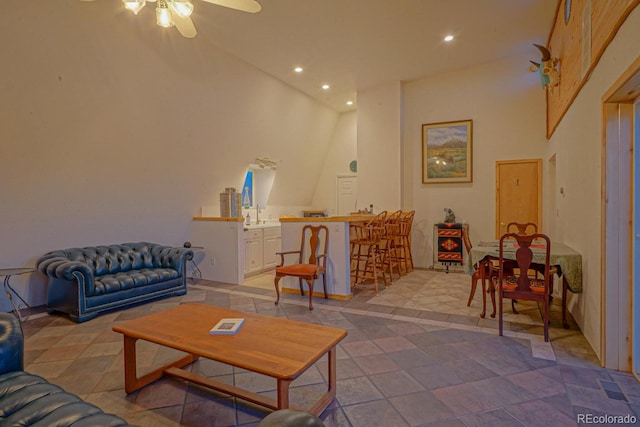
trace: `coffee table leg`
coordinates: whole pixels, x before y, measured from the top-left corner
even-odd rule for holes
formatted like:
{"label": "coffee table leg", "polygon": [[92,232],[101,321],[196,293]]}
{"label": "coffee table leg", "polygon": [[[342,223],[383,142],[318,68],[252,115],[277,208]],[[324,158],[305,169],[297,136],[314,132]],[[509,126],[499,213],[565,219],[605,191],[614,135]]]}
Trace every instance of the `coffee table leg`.
{"label": "coffee table leg", "polygon": [[283,380],[279,379],[277,382],[277,405],[278,409],[285,409],[289,408],[289,388],[292,380]]}
{"label": "coffee table leg", "polygon": [[130,393],[138,388],[136,386],[137,380],[136,353],[136,345],[137,339],[128,336],[124,336],[124,365],[125,387],[125,392]]}
{"label": "coffee table leg", "polygon": [[336,394],[336,349],[334,346],[328,353],[328,380],[327,378],[328,387],[327,392],[322,397],[309,411],[312,414],[318,416],[324,411],[335,398]]}
{"label": "coffee table leg", "polygon": [[136,346],[137,338],[124,335],[124,360],[125,392],[128,394],[159,379],[165,375],[165,370],[174,367],[183,367],[191,363],[199,358],[197,355],[189,354],[173,362],[151,371],[139,378],[137,377],[136,352]]}

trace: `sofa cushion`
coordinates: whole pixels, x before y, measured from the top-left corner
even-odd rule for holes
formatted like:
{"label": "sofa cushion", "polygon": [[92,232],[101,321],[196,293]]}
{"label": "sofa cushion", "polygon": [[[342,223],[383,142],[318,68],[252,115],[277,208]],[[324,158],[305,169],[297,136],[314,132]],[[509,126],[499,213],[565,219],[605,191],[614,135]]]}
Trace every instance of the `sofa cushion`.
{"label": "sofa cushion", "polygon": [[148,246],[142,245],[138,247],[132,247],[121,245],[110,245],[106,246],[101,246],[82,248],[74,248],[66,251],[66,256],[69,260],[83,262],[93,267],[94,274],[98,276],[120,272],[124,272],[142,268],[150,268],[158,266],[158,262],[154,264],[154,258]]}
{"label": "sofa cushion", "polygon": [[51,427],[76,425],[109,426],[122,426],[127,425],[125,421],[118,417],[105,414],[97,407],[83,401],[76,395],[65,392],[59,387],[49,383],[41,377],[29,374],[23,371],[15,371],[0,375],[0,425],[15,426],[22,426],[39,425]]}
{"label": "sofa cushion", "polygon": [[144,269],[134,270],[112,274],[103,275],[95,278],[95,285],[94,296],[117,292],[121,290],[144,286],[178,278],[180,273],[176,270],[167,268],[142,268]]}

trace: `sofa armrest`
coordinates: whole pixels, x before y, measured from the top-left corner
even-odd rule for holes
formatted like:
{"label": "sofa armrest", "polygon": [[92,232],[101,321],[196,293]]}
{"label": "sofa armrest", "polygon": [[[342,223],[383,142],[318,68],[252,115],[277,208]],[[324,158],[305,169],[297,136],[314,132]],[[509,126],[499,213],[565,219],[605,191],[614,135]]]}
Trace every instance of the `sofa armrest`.
{"label": "sofa armrest", "polygon": [[179,271],[182,275],[186,274],[186,262],[193,259],[194,251],[191,249],[179,247],[166,247],[166,257],[162,257],[163,261],[163,267],[173,268]]}
{"label": "sofa armrest", "polygon": [[60,251],[53,251],[43,256],[37,261],[36,266],[39,272],[52,278],[73,281],[77,281],[78,285],[83,287],[87,295],[93,295],[94,291],[94,277],[93,268],[87,264],[79,261],[71,261]]}
{"label": "sofa armrest", "polygon": [[23,363],[24,341],[21,325],[19,319],[14,315],[10,313],[0,313],[0,374],[15,371],[23,370]]}

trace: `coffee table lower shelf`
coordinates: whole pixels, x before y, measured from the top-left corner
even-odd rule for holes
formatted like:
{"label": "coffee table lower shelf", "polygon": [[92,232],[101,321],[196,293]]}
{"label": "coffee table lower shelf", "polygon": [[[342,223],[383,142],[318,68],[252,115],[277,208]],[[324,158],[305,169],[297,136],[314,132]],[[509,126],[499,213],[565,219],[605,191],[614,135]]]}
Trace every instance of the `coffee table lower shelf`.
{"label": "coffee table lower shelf", "polygon": [[124,335],[124,355],[125,393],[131,393],[165,376],[170,376],[178,378],[221,392],[237,397],[244,400],[273,410],[286,409],[296,409],[305,411],[318,416],[326,409],[336,396],[336,350],[334,346],[327,352],[328,358],[327,392],[310,408],[292,407],[289,402],[289,389],[293,380],[284,379],[273,377],[277,382],[277,399],[274,399],[182,369],[200,358],[198,355],[190,354],[138,377],[137,373],[136,344],[137,338]]}

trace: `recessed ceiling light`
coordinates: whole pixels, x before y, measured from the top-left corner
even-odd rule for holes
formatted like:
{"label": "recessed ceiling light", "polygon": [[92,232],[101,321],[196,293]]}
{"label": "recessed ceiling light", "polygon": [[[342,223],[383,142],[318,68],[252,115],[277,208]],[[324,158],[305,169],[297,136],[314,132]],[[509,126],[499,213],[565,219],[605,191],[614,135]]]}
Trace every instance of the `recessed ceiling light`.
{"label": "recessed ceiling light", "polygon": [[444,37],[444,41],[447,42],[449,42],[453,40],[454,38],[454,36],[452,35],[448,35]]}
{"label": "recessed ceiling light", "polygon": [[301,67],[298,67],[294,68],[294,71],[297,73],[301,73],[303,70],[303,68]]}
{"label": "recessed ceiling light", "polygon": [[323,84],[322,87],[323,90],[327,90],[330,89],[330,85],[326,84]]}
{"label": "recessed ceiling light", "polygon": [[350,106],[353,105],[353,101],[348,101],[347,100],[346,105]]}

